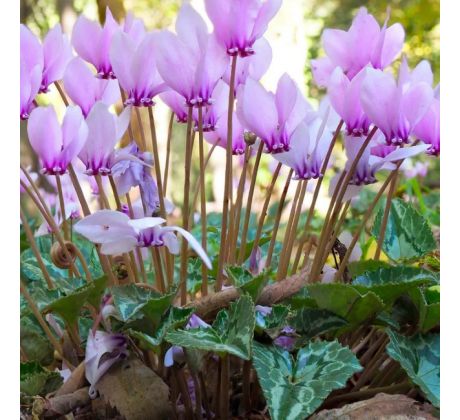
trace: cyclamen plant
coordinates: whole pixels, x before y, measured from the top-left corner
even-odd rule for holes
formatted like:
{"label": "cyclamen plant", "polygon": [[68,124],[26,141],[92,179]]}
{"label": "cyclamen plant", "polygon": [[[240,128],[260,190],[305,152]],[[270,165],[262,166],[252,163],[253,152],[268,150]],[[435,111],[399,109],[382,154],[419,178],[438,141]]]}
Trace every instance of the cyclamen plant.
{"label": "cyclamen plant", "polygon": [[[282,0],[205,0],[205,9],[213,30],[189,3],[180,8],[174,30],[147,31],[142,21],[129,14],[121,25],[108,9],[103,26],[80,15],[69,40],[56,25],[41,42],[21,24],[21,67],[20,118],[26,121],[29,142],[40,163],[38,168],[21,167],[21,232],[25,237],[21,271],[21,327],[26,338],[21,339],[21,387],[25,405],[37,415],[63,415],[90,405],[90,398],[106,401],[125,418],[229,418],[235,416],[302,420],[321,408],[335,407],[384,392],[406,394],[439,407],[439,282],[436,242],[426,220],[404,197],[418,197],[420,210],[429,215],[417,180],[427,174],[427,166],[440,152],[440,98],[429,63],[423,60],[411,71],[404,56],[398,63],[405,36],[400,23],[381,25],[362,7],[348,30],[326,29],[321,39],[326,56],[312,61],[311,67],[316,83],[328,91],[319,109],[311,105],[298,84],[285,72],[272,93],[260,81],[270,64],[273,53],[264,35]],[[226,149],[222,213],[208,213],[208,163],[217,147]],[[184,147],[183,202],[172,203],[171,141],[182,141]],[[157,141],[155,102],[162,101],[172,110],[167,142]],[[56,88],[66,111],[57,113],[54,105],[43,105],[43,97]],[[140,123],[141,137],[133,136],[133,115],[148,115],[149,133]],[[172,139],[173,117],[186,126],[184,140]],[[273,166],[267,185],[260,186],[264,164]],[[326,194],[328,207],[322,216],[318,216],[318,201]],[[42,218],[40,229],[28,214],[32,208]],[[194,149],[198,149],[198,176],[193,177]],[[167,143],[166,160],[160,159],[159,145]],[[42,406],[25,397],[45,396]],[[365,194],[371,197],[359,212],[359,204]],[[400,183],[404,161],[408,180]],[[389,69],[400,66],[396,79]]]}

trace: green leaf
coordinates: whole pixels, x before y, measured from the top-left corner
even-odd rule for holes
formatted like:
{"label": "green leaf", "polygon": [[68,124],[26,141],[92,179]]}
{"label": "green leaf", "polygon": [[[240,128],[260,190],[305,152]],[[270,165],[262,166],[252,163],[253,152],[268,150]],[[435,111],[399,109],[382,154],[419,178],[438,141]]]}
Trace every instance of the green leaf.
{"label": "green leaf", "polygon": [[145,303],[151,299],[160,298],[160,294],[151,290],[143,288],[131,284],[124,286],[113,286],[111,289],[111,293],[113,297],[114,306],[116,307],[120,315],[122,321],[127,321],[141,310]]}
{"label": "green leaf", "polygon": [[[385,253],[393,260],[409,260],[423,256],[437,247],[430,228],[426,220],[414,208],[411,204],[407,203],[400,199],[393,199],[392,202],[382,248]],[[377,214],[372,231],[373,237],[378,238],[383,216],[383,208]]]}
{"label": "green leaf", "polygon": [[41,395],[44,396],[49,393],[54,391],[60,387],[63,382],[62,378],[58,372],[51,371],[44,369],[41,365],[36,362],[29,362],[20,364],[20,392],[26,395],[31,396]]}
{"label": "green leaf", "polygon": [[414,383],[419,386],[431,403],[437,407],[440,407],[440,338],[439,334],[417,335],[410,338],[400,335],[391,330],[387,330],[390,341],[386,349],[389,356],[400,363]]}
{"label": "green leaf", "polygon": [[297,310],[294,316],[289,321],[291,326],[295,329],[298,334],[302,335],[302,340],[309,340],[316,336],[337,330],[349,324],[345,319],[327,310],[312,308],[302,308],[304,309]]}
{"label": "green leaf", "polygon": [[228,311],[220,311],[212,327],[171,331],[166,334],[166,340],[172,344],[188,348],[224,353],[232,354],[246,360],[250,359],[251,355],[253,334],[255,325],[254,306],[250,296],[244,295],[235,302],[231,304]]}
{"label": "green leaf", "polygon": [[299,350],[296,360],[286,351],[274,346],[267,346],[254,342],[253,361],[263,392],[268,404],[272,420],[299,420],[304,419],[314,412],[332,391],[344,387],[348,379],[362,368],[353,353],[347,348],[335,342],[319,342],[311,343]]}
{"label": "green leaf", "polygon": [[269,272],[265,270],[256,276],[254,276],[247,270],[241,266],[227,266],[226,271],[235,287],[241,289],[243,293],[248,293],[254,301],[258,301],[257,300],[268,281]]}
{"label": "green leaf", "polygon": [[72,324],[76,322],[80,314],[82,306],[86,303],[91,291],[94,289],[94,284],[88,283],[69,294],[61,297],[55,300],[43,309],[44,313],[54,312],[61,316],[68,324]]}
{"label": "green leaf", "polygon": [[376,260],[370,259],[372,260],[358,261],[354,261],[348,264],[348,270],[351,277],[354,278],[366,272],[370,271],[374,271],[380,268],[385,267],[390,267],[390,265],[384,261]]}
{"label": "green leaf", "polygon": [[20,344],[22,349],[25,353],[29,360],[38,362],[44,365],[48,365],[52,363],[54,359],[54,349],[40,326],[33,315],[29,314],[20,318]]}
{"label": "green leaf", "polygon": [[374,271],[366,272],[355,278],[352,283],[356,290],[364,294],[368,289],[379,296],[387,305],[393,303],[398,297],[412,289],[428,283],[436,283],[437,277],[435,273],[416,267],[397,266],[395,267],[388,267],[380,268]]}
{"label": "green leaf", "polygon": [[167,332],[175,329],[184,326],[193,312],[193,308],[187,308],[171,307],[167,314],[162,319],[159,326],[153,335],[150,335],[139,331],[129,330],[128,333],[132,336],[140,340],[143,345],[148,349],[151,349],[157,351],[163,340]]}
{"label": "green leaf", "polygon": [[319,309],[325,309],[332,312],[348,321],[351,325],[356,325],[372,319],[379,312],[384,309],[384,303],[373,291],[361,292],[355,289],[352,285],[335,283],[331,284],[322,284],[319,283],[306,286],[311,296],[315,301]]}
{"label": "green leaf", "polygon": [[286,324],[286,320],[289,313],[289,307],[282,305],[274,305],[270,307],[272,312],[264,316],[262,313],[256,310],[255,317],[256,315],[256,329],[263,330],[267,331],[271,337],[273,332],[283,328]]}
{"label": "green leaf", "polygon": [[152,323],[155,329],[159,325],[161,318],[171,305],[175,295],[175,292],[158,297],[150,299],[144,304],[142,308],[142,312]]}
{"label": "green leaf", "polygon": [[415,306],[418,312],[417,326],[419,331],[426,332],[439,325],[440,323],[440,291],[439,287],[435,286],[428,289],[420,288],[411,291],[409,295],[412,302]]}

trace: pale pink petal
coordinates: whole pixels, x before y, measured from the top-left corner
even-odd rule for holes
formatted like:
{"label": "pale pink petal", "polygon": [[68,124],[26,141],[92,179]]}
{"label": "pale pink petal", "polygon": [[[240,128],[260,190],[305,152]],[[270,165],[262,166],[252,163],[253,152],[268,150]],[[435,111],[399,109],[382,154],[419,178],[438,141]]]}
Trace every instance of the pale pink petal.
{"label": "pale pink petal", "polygon": [[175,26],[176,32],[183,42],[185,42],[192,50],[194,54],[198,55],[206,48],[208,33],[207,27],[205,22],[199,14],[191,5],[186,3],[181,8],[179,11]]}
{"label": "pale pink petal", "polygon": [[128,221],[129,225],[135,229],[138,232],[145,229],[151,228],[157,226],[166,222],[166,220],[160,217],[145,217],[143,218],[130,220]]}
{"label": "pale pink petal", "polygon": [[31,114],[28,121],[27,129],[30,143],[35,152],[41,159],[46,169],[47,168],[52,169],[55,160],[61,151],[62,143],[62,137],[61,128],[58,122],[56,112],[52,106],[45,107],[37,107]]}
{"label": "pale pink petal", "polygon": [[314,80],[316,84],[320,87],[327,87],[329,82],[330,77],[336,66],[332,60],[328,57],[324,57],[319,59],[311,60],[311,68]]}
{"label": "pale pink petal", "polygon": [[338,65],[344,69],[344,71],[348,70],[350,66],[350,61],[351,57],[349,49],[348,39],[348,35],[346,31],[341,30],[337,29],[325,29],[323,33],[321,38],[323,47],[326,53],[330,60],[334,62],[335,66]]}
{"label": "pale pink petal", "polygon": [[268,24],[279,10],[282,4],[282,0],[266,0],[261,7],[256,20],[254,24],[251,40],[255,40],[261,37],[268,28]]}
{"label": "pale pink petal", "polygon": [[75,24],[73,29],[71,41],[78,55],[86,61],[95,65],[98,61],[98,53],[99,55],[98,47],[100,40],[102,29],[97,23],[88,19],[84,16],[80,15]]}
{"label": "pale pink petal", "polygon": [[44,63],[43,54],[43,49],[38,39],[25,25],[21,24],[20,27],[20,56],[27,70],[30,71],[36,66],[39,65],[42,71]]}
{"label": "pale pink petal", "polygon": [[72,57],[72,50],[67,36],[63,34],[60,24],[57,24],[54,28],[49,31],[43,41],[44,65],[43,80],[49,84],[55,81],[62,79],[65,70],[68,63]]}
{"label": "pale pink petal", "polygon": [[422,82],[410,87],[403,95],[401,105],[401,110],[413,128],[418,123],[428,110],[433,100],[433,91],[431,87],[425,83]]}
{"label": "pale pink petal", "polygon": [[129,92],[135,87],[135,82],[131,73],[131,65],[134,59],[136,48],[136,44],[128,35],[121,31],[117,31],[112,38],[112,44],[110,48],[110,58],[114,74],[117,78],[120,84],[125,91]]}
{"label": "pale pink petal", "polygon": [[400,52],[402,49],[404,42],[405,35],[404,28],[399,23],[395,23],[385,30],[385,36],[382,50],[381,55],[381,64],[382,68],[384,68],[391,64]]}
{"label": "pale pink petal", "polygon": [[85,143],[88,135],[88,129],[81,110],[78,106],[69,106],[66,111],[62,125],[63,144],[63,148],[62,152],[65,162],[68,163],[78,155]]}

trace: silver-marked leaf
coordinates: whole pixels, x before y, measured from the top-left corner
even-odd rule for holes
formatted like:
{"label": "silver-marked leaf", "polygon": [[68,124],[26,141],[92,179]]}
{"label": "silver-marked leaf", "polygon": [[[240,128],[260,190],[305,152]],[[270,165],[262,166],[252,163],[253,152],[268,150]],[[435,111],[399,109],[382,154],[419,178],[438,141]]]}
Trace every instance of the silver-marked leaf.
{"label": "silver-marked leaf", "polygon": [[115,286],[111,288],[111,293],[113,297],[114,306],[116,307],[121,317],[121,321],[126,321],[138,313],[145,304],[145,303],[151,299],[159,298],[161,295],[151,290],[139,287],[132,284],[131,285],[121,286]]}
{"label": "silver-marked leaf", "polygon": [[387,330],[390,341],[386,349],[389,356],[400,363],[414,383],[419,386],[431,403],[437,407],[440,407],[440,338],[439,334],[417,335],[409,338],[401,335],[391,330]]}
{"label": "silver-marked leaf", "polygon": [[319,342],[311,343],[299,350],[295,362],[289,353],[277,347],[254,343],[253,361],[263,392],[268,404],[272,420],[303,420],[317,409],[332,391],[344,387],[348,379],[362,368],[355,356],[348,348],[341,346],[337,341],[332,342]]}
{"label": "silver-marked leaf", "polygon": [[312,308],[305,308],[296,311],[295,315],[289,320],[290,324],[296,331],[296,332],[302,336],[302,341],[310,339],[318,335],[337,330],[349,324],[345,319],[327,310]]}
{"label": "silver-marked leaf", "polygon": [[[407,203],[400,199],[393,199],[387,224],[382,249],[392,260],[408,260],[423,256],[437,247],[431,230],[425,218],[417,212],[411,204]],[[376,216],[372,231],[373,237],[378,238],[383,216],[383,209],[381,209]]]}

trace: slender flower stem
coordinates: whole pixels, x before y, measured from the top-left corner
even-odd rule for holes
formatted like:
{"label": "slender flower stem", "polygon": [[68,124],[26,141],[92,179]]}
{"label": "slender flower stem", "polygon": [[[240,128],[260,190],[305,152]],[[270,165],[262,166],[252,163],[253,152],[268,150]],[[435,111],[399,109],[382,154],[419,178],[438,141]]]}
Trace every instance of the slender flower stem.
{"label": "slender flower stem", "polygon": [[48,271],[44,263],[39,250],[38,251],[37,245],[35,241],[33,233],[21,206],[20,210],[20,214],[22,225],[26,234],[28,242],[32,250],[35,257],[44,277],[46,282],[49,289],[54,289],[54,284]]}
{"label": "slender flower stem", "polygon": [[387,178],[381,187],[379,191],[370,205],[366,213],[364,214],[362,222],[354,236],[341,263],[338,271],[335,278],[340,279],[343,275],[345,268],[347,265],[350,256],[358,240],[360,235],[373,211],[383,193],[390,182],[392,181],[393,177],[397,176],[399,167],[400,167],[403,161],[402,160],[398,162],[396,168],[392,172]]}
{"label": "slender flower stem", "polygon": [[[204,175],[204,172],[202,174],[200,169],[200,173],[198,178],[196,181],[194,189],[193,188],[194,193],[191,206],[190,207],[190,211],[189,218],[192,219],[196,205],[198,197],[198,195],[201,190],[200,186],[202,181],[201,179]],[[203,168],[204,168],[204,171],[206,170],[207,166],[212,155],[218,144],[218,142],[215,144],[213,144],[206,157]]]}
{"label": "slender flower stem", "polygon": [[377,246],[374,257],[374,260],[379,260],[382,247],[384,241],[387,224],[391,207],[392,199],[394,195],[397,185],[398,177],[394,176],[391,182],[387,197],[379,234]]}
{"label": "slender flower stem", "polygon": [[160,254],[158,248],[154,247],[151,247],[150,249],[155,268],[155,274],[156,286],[161,293],[165,293],[165,285],[162,267],[161,259]]}
{"label": "slender flower stem", "polygon": [[95,174],[94,177],[96,181],[98,189],[98,192],[103,204],[106,209],[110,209],[110,205],[108,199],[108,197],[106,196],[104,188],[102,183],[102,179],[100,174]]}
{"label": "slender flower stem", "polygon": [[57,89],[60,96],[62,100],[65,105],[65,106],[69,106],[69,102],[64,91],[60,85],[58,81],[55,81],[54,84]]}
{"label": "slender flower stem", "polygon": [[294,243],[297,236],[297,229],[302,209],[302,206],[305,198],[306,190],[308,184],[308,180],[302,181],[302,186],[294,217],[292,226],[289,233],[289,237],[287,245],[286,253],[285,264],[283,268],[283,277],[285,277],[288,271],[291,256]]}
{"label": "slender flower stem", "polygon": [[[199,144],[200,178],[200,200],[201,204],[200,208],[201,216],[201,246],[207,254],[207,220],[206,201],[205,178],[204,146],[203,129],[203,114],[202,107],[198,107],[198,120],[199,140]],[[203,296],[208,295],[208,270],[203,261],[202,264],[202,278],[201,291]]]}
{"label": "slender flower stem", "polygon": [[215,291],[220,291],[223,283],[223,269],[226,258],[228,243],[230,229],[233,227],[232,222],[232,216],[230,213],[230,222],[228,222],[228,214],[231,207],[231,196],[230,191],[232,188],[232,144],[234,93],[237,57],[236,55],[232,57],[229,90],[228,107],[227,130],[226,157],[225,179],[223,205],[221,233],[220,250],[218,261],[217,276],[215,287]]}
{"label": "slender flower stem", "polygon": [[279,163],[278,164],[273,174],[272,180],[267,190],[266,195],[263,206],[260,216],[255,238],[253,242],[253,248],[252,252],[255,252],[258,246],[262,233],[262,231],[267,212],[271,196],[281,168],[283,164]]}
{"label": "slender flower stem", "polygon": [[238,263],[242,264],[244,260],[247,237],[252,205],[253,198],[257,175],[262,153],[263,151],[264,143],[261,141],[258,149],[251,179],[251,181],[247,199],[244,222],[239,251],[238,258]]}
{"label": "slender flower stem", "polygon": [[[316,186],[314,192],[305,224],[303,230],[303,232],[306,236],[309,232],[310,224],[313,217],[316,204],[324,177],[333,149],[340,134],[344,121],[340,120],[339,124],[337,126],[330,144],[321,169],[321,174],[324,174],[318,178]],[[296,254],[295,261],[299,261],[301,253],[302,247],[299,247]]]}
{"label": "slender flower stem", "polygon": [[233,207],[235,213],[234,220],[235,221],[234,226],[232,230],[232,235],[231,239],[230,248],[229,262],[234,263],[236,257],[236,253],[238,237],[240,226],[240,220],[242,204],[246,179],[247,168],[250,157],[251,151],[251,146],[246,144],[243,166],[240,177],[235,204]]}
{"label": "slender flower stem", "polygon": [[20,286],[21,292],[27,301],[32,312],[41,326],[52,345],[61,358],[65,357],[64,356],[63,351],[60,343],[55,337],[51,331],[48,325],[45,321],[40,311],[36,305],[34,299],[30,295],[21,278],[20,282]]}
{"label": "slender flower stem", "polygon": [[66,258],[70,263],[73,271],[77,276],[80,276],[80,272],[67,248],[64,240],[60,233],[59,228],[56,223],[47,206],[40,194],[37,188],[28,174],[29,173],[25,172],[26,177],[30,178],[28,181],[32,186],[35,192],[35,195],[21,179],[20,184],[32,200],[45,219],[46,221],[53,231],[60,246]]}
{"label": "slender flower stem", "polygon": [[286,254],[290,233],[294,220],[294,216],[296,207],[298,202],[301,191],[302,183],[298,182],[291,208],[291,210],[285,232],[280,257],[277,273],[276,279],[278,281],[282,279],[284,269],[283,268],[285,264],[285,259],[290,257],[285,255]]}
{"label": "slender flower stem", "polygon": [[[193,108],[189,106],[188,111],[187,123],[186,142],[186,149],[184,174],[185,178],[184,183],[184,188],[183,217],[183,227],[185,230],[189,230],[189,206],[190,184],[190,172],[191,162],[192,146],[191,142],[192,138],[192,124]],[[187,256],[187,242],[185,238],[182,238],[181,249],[180,281],[180,289],[181,305],[185,305],[187,298]]]}
{"label": "slender flower stem", "polygon": [[65,204],[63,194],[62,186],[60,176],[61,175],[57,174],[55,176],[59,200],[62,219],[62,226],[65,240],[70,240],[70,234],[69,229],[67,223],[67,215],[65,209]]}
{"label": "slender flower stem", "polygon": [[154,161],[154,167],[158,190],[160,205],[160,216],[166,219],[166,214],[164,200],[164,195],[161,176],[161,171],[157,140],[156,131],[153,113],[153,107],[148,107],[149,120],[151,132],[152,145]]}
{"label": "slender flower stem", "polygon": [[[136,247],[135,252],[136,252],[136,256],[139,263],[140,268],[142,277],[144,283],[147,283],[147,277],[145,269],[143,260],[142,253],[139,247]],[[129,194],[128,193],[125,195],[128,206],[130,217],[133,218],[134,214],[132,205]]]}
{"label": "slender flower stem", "polygon": [[175,114],[172,112],[169,120],[168,131],[166,149],[166,158],[164,170],[163,183],[163,192],[165,196],[166,196],[169,171],[169,166],[171,150],[172,128],[173,128],[174,116]]}
{"label": "slender flower stem", "polygon": [[[301,266],[301,270],[305,268],[306,267],[309,260],[310,253],[313,245],[313,241],[311,237],[307,242],[306,250],[305,251],[304,255],[304,259]],[[311,279],[311,275],[309,278]]]}
{"label": "slender flower stem", "polygon": [[[125,107],[126,98],[126,94],[122,88],[120,84],[119,83],[120,95],[121,93],[122,103],[123,107]],[[131,140],[134,139],[131,120],[128,125],[128,129],[129,141],[133,141]]]}
{"label": "slender flower stem", "polygon": [[134,106],[137,119],[138,127],[140,132],[141,138],[141,143],[140,147],[142,151],[146,151],[147,150],[146,146],[146,142],[144,128],[143,126],[142,119],[139,108]]}
{"label": "slender flower stem", "polygon": [[111,187],[116,204],[117,210],[120,211],[122,210],[122,205],[115,182],[112,175],[110,175],[108,176]]}

